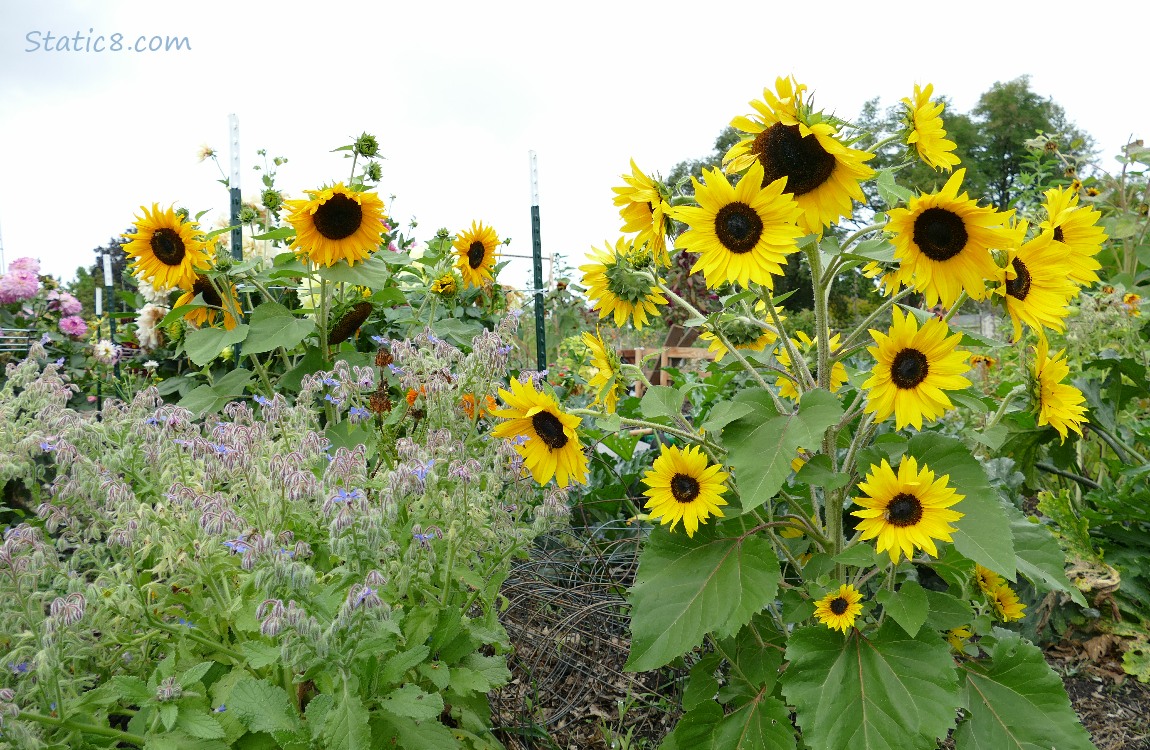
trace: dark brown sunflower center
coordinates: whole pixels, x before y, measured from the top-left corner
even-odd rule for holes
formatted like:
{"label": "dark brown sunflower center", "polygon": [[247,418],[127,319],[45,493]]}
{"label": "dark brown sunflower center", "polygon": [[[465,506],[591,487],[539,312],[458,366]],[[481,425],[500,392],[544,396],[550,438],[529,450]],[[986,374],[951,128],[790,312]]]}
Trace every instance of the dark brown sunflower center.
{"label": "dark brown sunflower center", "polygon": [[165,227],[157,230],[153,233],[150,242],[151,249],[155,257],[167,266],[180,266],[185,258],[185,246],[182,238],[175,230]]}
{"label": "dark brown sunflower center", "polygon": [[921,520],[923,513],[923,507],[919,499],[914,495],[907,493],[900,493],[892,499],[887,508],[886,519],[890,524],[900,527],[913,526]]}
{"label": "dark brown sunflower center", "polygon": [[1053,239],[1060,242],[1064,242],[1064,234],[1061,226],[1059,226],[1054,228],[1053,233]]}
{"label": "dark brown sunflower center", "polygon": [[339,240],[349,237],[357,232],[362,224],[363,212],[359,203],[343,194],[335,194],[316,209],[313,220],[316,230],[325,238],[331,240]]}
{"label": "dark brown sunflower center", "polygon": [[199,274],[193,284],[192,292],[194,296],[201,293],[205,303],[217,307],[222,307],[222,298],[215,289],[207,278]]}
{"label": "dark brown sunflower center", "polygon": [[1016,278],[1006,280],[1006,290],[1008,295],[1020,300],[1025,300],[1029,293],[1031,287],[1032,277],[1025,264],[1020,259],[1016,258],[1011,263],[1016,274]]}
{"label": "dark brown sunflower center", "polygon": [[946,261],[959,254],[964,248],[968,240],[968,234],[962,218],[949,210],[938,208],[929,208],[921,213],[914,221],[913,240],[923,254],[935,261]]}
{"label": "dark brown sunflower center", "polygon": [[540,411],[531,417],[533,429],[543,442],[552,450],[563,448],[568,442],[568,437],[564,432],[562,423],[556,416],[546,411]]}
{"label": "dark brown sunflower center", "polygon": [[670,486],[672,495],[677,502],[682,503],[689,503],[694,501],[700,494],[700,486],[698,480],[685,474],[678,473],[671,479]]}
{"label": "dark brown sunflower center", "polygon": [[926,379],[929,371],[929,365],[927,357],[917,349],[907,348],[902,350],[895,356],[891,365],[891,379],[899,389],[912,389]]}
{"label": "dark brown sunflower center", "polygon": [[717,236],[722,245],[732,253],[741,254],[751,251],[757,244],[763,229],[762,219],[750,206],[741,202],[733,202],[722,207],[717,213],[715,219],[715,228]]}
{"label": "dark brown sunflower center", "polygon": [[799,126],[776,123],[756,136],[751,148],[764,168],[763,187],[782,177],[787,177],[786,192],[799,196],[812,192],[829,180],[836,164],[835,157],[825,150],[814,135],[801,136]]}
{"label": "dark brown sunflower center", "polygon": [[836,598],[830,603],[829,608],[832,613],[837,616],[843,615],[849,607],[849,602],[842,596]]}
{"label": "dark brown sunflower center", "polygon": [[477,269],[482,266],[486,253],[485,245],[479,241],[474,241],[469,247],[467,251],[468,264],[471,269]]}

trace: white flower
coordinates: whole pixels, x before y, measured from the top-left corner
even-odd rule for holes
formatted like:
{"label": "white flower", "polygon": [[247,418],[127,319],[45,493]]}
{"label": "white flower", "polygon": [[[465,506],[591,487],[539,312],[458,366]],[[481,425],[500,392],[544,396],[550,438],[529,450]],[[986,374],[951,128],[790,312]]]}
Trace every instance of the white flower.
{"label": "white flower", "polygon": [[139,310],[137,321],[137,329],[136,336],[142,350],[150,351],[157,349],[163,345],[163,331],[157,326],[169,312],[169,308],[149,303]]}
{"label": "white flower", "polygon": [[167,305],[168,300],[172,289],[163,287],[157,288],[152,285],[149,281],[137,275],[137,286],[138,290],[143,297],[146,303]]}
{"label": "white flower", "polygon": [[159,367],[159,363],[154,360],[147,360],[143,365],[144,368],[152,374]]}
{"label": "white flower", "polygon": [[108,365],[114,364],[118,360],[120,352],[120,347],[114,344],[109,340],[101,340],[93,345],[92,356],[99,361]]}

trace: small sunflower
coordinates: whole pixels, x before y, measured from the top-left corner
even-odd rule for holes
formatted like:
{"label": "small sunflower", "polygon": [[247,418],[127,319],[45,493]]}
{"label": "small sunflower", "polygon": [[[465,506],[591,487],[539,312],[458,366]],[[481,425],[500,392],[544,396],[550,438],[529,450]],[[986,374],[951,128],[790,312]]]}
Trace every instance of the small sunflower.
{"label": "small sunflower", "polygon": [[454,273],[449,272],[441,275],[434,280],[429,288],[430,292],[446,299],[453,297],[458,292],[459,280]]}
{"label": "small sunflower", "polygon": [[632,175],[621,175],[626,186],[611,188],[615,193],[614,204],[620,207],[620,214],[624,221],[621,232],[638,234],[634,241],[637,246],[648,245],[656,263],[665,266],[671,265],[666,242],[670,206],[668,202],[669,194],[663,186],[643,173],[631,159]]}
{"label": "small sunflower", "polygon": [[594,403],[602,403],[609,413],[615,413],[619,394],[623,381],[621,369],[621,362],[617,353],[605,344],[598,332],[594,335],[585,331],[582,335],[582,340],[591,352],[592,359],[591,364],[597,370],[587,383],[596,393]]}
{"label": "small sunflower", "polygon": [[226,302],[205,275],[197,273],[190,289],[186,290],[175,302],[175,307],[192,303],[197,295],[202,295],[203,301],[211,307],[199,307],[188,312],[183,316],[185,320],[196,326],[213,326],[219,312],[223,313],[223,323],[226,330],[234,329],[237,323],[231,311],[240,309],[236,285],[230,285],[227,290],[229,298]]}
{"label": "small sunflower", "polygon": [[[708,351],[715,353],[715,362],[721,362],[730,351],[722,339],[724,338],[738,350],[745,351],[763,351],[779,338],[773,330],[768,330],[757,322],[743,317],[729,319],[721,319],[713,325],[718,330],[707,330],[699,336],[699,340],[709,342]],[[776,306],[775,310],[781,321],[786,320],[782,306]],[[765,304],[760,301],[755,306],[756,313],[765,310]]]}
{"label": "small sunflower", "polygon": [[752,281],[773,288],[773,276],[782,276],[787,254],[797,251],[797,240],[802,233],[796,224],[800,211],[793,197],[783,192],[786,181],[779,180],[764,184],[762,166],[755,162],[734,188],[718,168],[703,169],[705,185],[692,178],[697,206],[684,206],[673,209],[671,216],[689,225],[689,229],[680,238],[681,248],[700,254],[690,272],[702,269],[708,287],[716,287],[725,282],[747,285]]}
{"label": "small sunflower", "polygon": [[990,594],[996,589],[1005,583],[1004,579],[995,572],[981,565],[976,563],[975,568],[975,578],[981,591],[986,594]]}
{"label": "small sunflower", "polygon": [[965,193],[958,194],[966,169],[958,169],[949,179],[940,192],[911,198],[906,208],[891,209],[887,229],[894,233],[895,256],[900,262],[900,278],[925,296],[928,304],[953,305],[963,289],[975,300],[985,298],[985,280],[995,278],[995,265],[988,250],[1009,245],[1010,235],[1002,228],[1012,212],[999,213],[992,207],[981,207]]}
{"label": "small sunflower", "polygon": [[871,279],[879,278],[878,285],[880,293],[884,296],[891,296],[899,291],[903,285],[898,268],[887,270],[876,261],[869,261],[860,270],[864,276]]}
{"label": "small sunflower", "polygon": [[845,634],[854,624],[856,619],[861,613],[861,594],[851,584],[842,584],[837,591],[832,591],[817,602],[814,614],[821,623],[833,630],[839,630]]}
{"label": "small sunflower", "polygon": [[897,430],[911,424],[921,430],[923,419],[933,420],[954,407],[944,391],[966,388],[972,383],[962,375],[971,369],[967,361],[971,353],[955,349],[963,336],[959,333],[949,336],[949,328],[940,320],[932,318],[920,327],[912,314],[905,315],[896,307],[893,311],[893,324],[886,334],[870,329],[877,346],[867,348],[876,361],[870,377],[862,386],[869,391],[865,411],[875,413],[876,420],[881,421],[894,414]]}
{"label": "small sunflower", "polygon": [[816,233],[852,214],[853,201],[865,202],[859,182],[874,176],[874,171],[864,163],[875,155],[843,145],[835,137],[837,129],[827,122],[814,122],[802,97],[807,87],[788,77],[776,79],[776,94],[764,88],[764,100],[749,103],[757,112],[747,117],[735,117],[730,125],[747,134],[724,155],[723,162],[727,173],[738,173],[757,163],[764,169],[761,183],[764,187],[783,177],[787,178],[785,192],[794,196],[802,213],[797,222],[803,233]]}
{"label": "small sunflower", "polygon": [[587,462],[576,431],[582,419],[564,412],[551,395],[537,391],[533,383],[511,380],[511,392],[501,388],[498,393],[507,407],[490,409],[494,416],[507,420],[493,428],[493,436],[516,440],[515,449],[538,484],[544,485],[554,477],[559,487],[566,487],[572,482],[587,483]]}
{"label": "small sunflower", "polygon": [[672,532],[681,519],[689,538],[709,516],[724,517],[720,506],[728,504],[721,496],[725,489],[725,481],[729,475],[721,470],[720,465],[708,465],[707,458],[696,445],[682,449],[662,444],[660,454],[642,480],[649,488],[643,493],[649,498],[644,505],[652,519],[661,519],[661,525],[669,524]]}
{"label": "small sunflower", "polygon": [[940,116],[945,107],[944,103],[931,101],[934,85],[928,84],[924,89],[915,83],[913,100],[907,97],[901,100],[907,108],[907,118],[909,129],[906,140],[907,144],[915,148],[920,159],[933,169],[950,171],[961,162],[953,152],[957,147],[956,143],[946,139],[946,133]]}
{"label": "small sunflower", "polygon": [[953,650],[961,654],[964,653],[966,642],[973,634],[970,627],[963,626],[963,627],[954,628],[947,631],[946,639]]}
{"label": "small sunflower", "polygon": [[1040,337],[1035,350],[1035,362],[1034,366],[1035,386],[1038,415],[1037,424],[1043,426],[1048,424],[1057,430],[1061,437],[1061,442],[1064,442],[1070,429],[1082,436],[1081,425],[1087,422],[1084,396],[1076,387],[1061,382],[1070,374],[1064,351],[1060,351],[1052,357],[1048,357],[1048,342],[1044,337]]}
{"label": "small sunflower", "polygon": [[667,305],[667,300],[660,291],[643,272],[653,267],[650,255],[633,249],[626,240],[621,238],[612,251],[609,244],[604,251],[593,247],[589,257],[596,262],[578,267],[584,272],[582,283],[587,289],[587,296],[594,301],[593,309],[599,310],[599,318],[605,318],[613,313],[615,325],[622,327],[630,317],[638,330],[648,323],[648,316],[659,317],[657,305]]}
{"label": "small sunflower", "polygon": [[[804,331],[796,331],[797,338],[791,338],[791,343],[807,362],[808,367],[817,379],[817,345]],[[830,392],[837,392],[848,379],[848,374],[842,361],[833,363],[830,379]],[[797,400],[801,397],[792,379],[780,374],[775,383],[779,390],[779,395],[792,400]],[[785,368],[790,369],[792,364],[786,347],[779,347],[776,357],[779,363]],[[829,339],[829,343],[832,355],[837,352],[840,345],[840,335],[836,334]]]}
{"label": "small sunflower", "polygon": [[350,265],[366,260],[379,248],[385,228],[386,216],[382,200],[372,191],[356,192],[339,183],[332,187],[307,192],[309,200],[288,200],[283,203],[289,212],[286,220],[296,229],[296,236],[290,247],[299,255],[306,255],[313,264],[330,267],[343,260]]}
{"label": "small sunflower", "polygon": [[1007,250],[1007,265],[999,270],[999,283],[996,292],[1001,295],[1013,323],[1015,341],[1021,337],[1023,321],[1041,336],[1043,327],[1056,331],[1065,330],[1064,318],[1069,314],[1069,300],[1078,293],[1078,287],[1068,278],[1070,269],[1064,248],[1054,241],[1052,232],[1044,231],[1026,243],[1020,242],[1026,231],[1027,222],[1017,224],[1018,242]]}
{"label": "small sunflower", "polygon": [[884,458],[879,466],[872,465],[865,481],[857,485],[868,497],[854,499],[864,509],[851,512],[862,520],[855,527],[862,533],[861,540],[877,539],[876,548],[878,552],[888,551],[892,562],[897,564],[901,554],[911,560],[915,548],[921,548],[934,558],[939,554],[934,539],[952,543],[951,534],[957,530],[948,523],[961,519],[964,514],[948,509],[964,498],[948,485],[949,474],[936,479],[934,472],[924,464],[920,471],[915,457],[905,456],[899,465],[897,475]]}
{"label": "small sunflower", "polygon": [[1027,605],[1021,603],[1016,593],[1007,584],[1002,584],[995,589],[989,595],[990,602],[996,614],[1005,622],[1020,620],[1025,617],[1024,610]]}
{"label": "small sunflower", "polygon": [[137,216],[135,224],[136,233],[122,235],[131,241],[122,247],[128,257],[134,259],[131,270],[134,275],[149,282],[155,288],[190,287],[194,282],[199,269],[207,269],[212,262],[205,250],[205,243],[199,239],[199,229],[194,223],[183,220],[171,207],[162,212],[155,202],[150,210],[141,205],[142,216]]}
{"label": "small sunflower", "polygon": [[458,236],[454,243],[458,258],[456,266],[462,275],[465,285],[471,287],[481,287],[493,280],[493,270],[497,256],[496,249],[499,244],[499,239],[493,228],[485,226],[482,222],[477,224],[474,220],[471,228]]}
{"label": "small sunflower", "polygon": [[1059,187],[1045,191],[1046,201],[1042,204],[1048,218],[1039,225],[1040,229],[1053,231],[1053,238],[1066,254],[1066,260],[1071,267],[1069,278],[1078,285],[1087,285],[1100,281],[1096,271],[1102,267],[1096,257],[1108,236],[1098,224],[1101,217],[1101,212],[1087,206],[1079,206],[1079,196],[1075,191]]}

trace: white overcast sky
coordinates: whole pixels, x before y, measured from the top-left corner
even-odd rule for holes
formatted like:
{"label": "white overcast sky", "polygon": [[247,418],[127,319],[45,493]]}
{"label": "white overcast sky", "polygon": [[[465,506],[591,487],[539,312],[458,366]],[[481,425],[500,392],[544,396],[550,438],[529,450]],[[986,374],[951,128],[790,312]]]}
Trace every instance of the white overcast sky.
{"label": "white overcast sky", "polygon": [[[386,158],[381,193],[391,214],[403,224],[415,216],[421,240],[442,226],[456,232],[481,219],[513,239],[512,252],[531,253],[528,151],[537,151],[544,254],[562,253],[576,266],[589,248],[618,238],[620,221],[610,198],[632,156],[644,171],[666,173],[676,161],[706,155],[719,131],[780,75],[792,74],[812,88],[819,105],[851,118],[871,96],[891,104],[928,81],[960,111],[968,111],[991,84],[1029,73],[1033,90],[1062,104],[1072,121],[1097,139],[1106,168],[1128,136],[1150,137],[1146,54],[1137,39],[1146,20],[1130,1],[937,3],[791,2],[479,2],[320,2],[0,0],[0,229],[6,261],[26,255],[40,258],[45,272],[67,279],[94,259],[91,250],[128,227],[141,204],[181,204],[194,212],[213,208],[205,223],[227,211],[227,197],[213,164],[195,159],[201,143],[226,150],[228,113],[239,115],[244,197],[257,192],[256,149],[288,157],[278,183],[294,197],[325,182],[346,181],[349,163],[329,151],[365,131],[378,135]],[[187,37],[191,50],[152,53],[26,51],[50,32],[55,36],[124,34],[126,46],[143,34]],[[528,261],[517,261],[510,280],[527,279]]]}

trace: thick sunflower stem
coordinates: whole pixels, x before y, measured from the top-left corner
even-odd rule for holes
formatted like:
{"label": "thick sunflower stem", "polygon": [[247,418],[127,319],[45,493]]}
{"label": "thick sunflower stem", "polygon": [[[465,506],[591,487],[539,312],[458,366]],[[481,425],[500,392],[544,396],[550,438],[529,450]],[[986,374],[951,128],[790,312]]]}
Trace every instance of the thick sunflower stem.
{"label": "thick sunflower stem", "polygon": [[867,153],[876,153],[881,148],[891,143],[897,142],[903,139],[904,135],[901,133],[896,133],[886,137],[878,141],[868,148],[866,150]]}
{"label": "thick sunflower stem", "polygon": [[983,429],[984,431],[992,428],[998,424],[1005,414],[1007,409],[1014,400],[1016,398],[1026,392],[1027,388],[1026,384],[1021,384],[1015,386],[1004,398],[998,409]]}
{"label": "thick sunflower stem", "polygon": [[881,230],[885,227],[885,223],[878,223],[865,226],[848,236],[841,246],[841,251],[844,252],[853,244],[861,240],[863,237],[872,232]]}
{"label": "thick sunflower stem", "polygon": [[963,304],[970,298],[965,289],[962,289],[954,304],[941,320],[945,324],[949,324],[949,322],[957,313]]}

